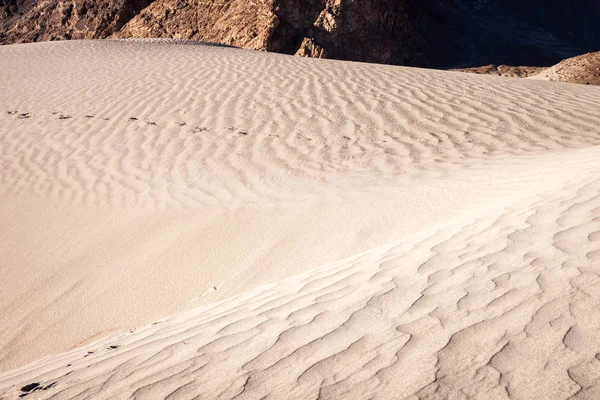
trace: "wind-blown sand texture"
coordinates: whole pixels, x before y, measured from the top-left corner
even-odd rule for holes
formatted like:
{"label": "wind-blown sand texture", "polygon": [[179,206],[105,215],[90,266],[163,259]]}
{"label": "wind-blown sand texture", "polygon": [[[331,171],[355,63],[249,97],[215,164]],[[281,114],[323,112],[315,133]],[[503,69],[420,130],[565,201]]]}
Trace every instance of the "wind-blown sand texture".
{"label": "wind-blown sand texture", "polygon": [[76,41],[4,46],[0,53],[0,243],[0,398],[109,399],[316,399],[381,398],[597,399],[600,392],[600,88],[410,68],[312,59],[171,41]]}

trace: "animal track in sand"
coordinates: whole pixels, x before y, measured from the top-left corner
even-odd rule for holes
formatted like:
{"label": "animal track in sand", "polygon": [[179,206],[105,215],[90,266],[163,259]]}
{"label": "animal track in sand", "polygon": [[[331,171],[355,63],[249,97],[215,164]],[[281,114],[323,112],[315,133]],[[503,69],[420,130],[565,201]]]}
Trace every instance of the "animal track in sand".
{"label": "animal track in sand", "polygon": [[33,382],[22,387],[20,390],[23,393],[19,394],[19,398],[23,398],[28,396],[29,395],[39,391],[45,391],[53,388],[57,383],[58,382],[53,382],[45,386],[41,386],[39,382]]}

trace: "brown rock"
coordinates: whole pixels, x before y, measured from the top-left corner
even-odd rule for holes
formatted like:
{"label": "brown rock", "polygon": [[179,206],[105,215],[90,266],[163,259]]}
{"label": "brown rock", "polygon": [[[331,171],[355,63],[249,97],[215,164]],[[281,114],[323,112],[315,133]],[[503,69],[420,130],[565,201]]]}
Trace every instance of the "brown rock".
{"label": "brown rock", "polygon": [[483,66],[459,69],[456,69],[457,71],[498,76],[511,77],[523,78],[537,74],[546,69],[545,67],[525,66],[519,66],[497,65],[492,64]]}
{"label": "brown rock", "polygon": [[295,54],[296,55],[304,57],[319,58],[327,58],[327,52],[322,47],[315,43],[314,39],[310,38],[304,38],[298,50]]}
{"label": "brown rock", "polygon": [[576,83],[590,85],[600,85],[600,52],[594,52],[585,54],[564,60],[556,65],[545,70],[539,74],[539,77],[546,80],[564,82]]}
{"label": "brown rock", "polygon": [[112,37],[117,38],[182,38],[208,42],[215,42],[252,49],[263,50],[314,57],[328,57],[342,59],[414,65],[429,65],[423,39],[413,33],[422,18],[411,18],[411,13],[406,11],[409,0],[364,0],[355,2],[338,0],[308,0],[304,1],[272,0],[255,1],[235,0],[224,2],[196,0],[157,0],[137,15]]}
{"label": "brown rock", "polygon": [[0,12],[0,44],[69,39],[86,39],[105,38],[118,30],[135,15],[149,4],[152,0],[104,0],[100,1],[88,0],[45,0],[35,1],[28,0],[16,2],[8,7],[8,11]]}
{"label": "brown rock", "polygon": [[275,17],[272,12],[271,2],[241,0],[219,1],[193,0],[157,0],[141,12],[112,37],[117,38],[177,38],[219,43],[252,49],[265,49],[270,32],[272,31]]}

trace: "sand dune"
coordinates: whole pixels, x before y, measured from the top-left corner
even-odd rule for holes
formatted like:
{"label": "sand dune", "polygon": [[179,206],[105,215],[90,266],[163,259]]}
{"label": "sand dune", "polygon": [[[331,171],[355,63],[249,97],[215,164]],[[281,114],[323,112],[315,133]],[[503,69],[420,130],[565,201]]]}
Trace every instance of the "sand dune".
{"label": "sand dune", "polygon": [[599,288],[600,88],[429,70],[301,58],[175,41],[85,41],[3,46],[0,50],[0,69],[10,78],[0,81],[0,293],[0,398],[249,398],[487,398],[592,399],[600,396]]}

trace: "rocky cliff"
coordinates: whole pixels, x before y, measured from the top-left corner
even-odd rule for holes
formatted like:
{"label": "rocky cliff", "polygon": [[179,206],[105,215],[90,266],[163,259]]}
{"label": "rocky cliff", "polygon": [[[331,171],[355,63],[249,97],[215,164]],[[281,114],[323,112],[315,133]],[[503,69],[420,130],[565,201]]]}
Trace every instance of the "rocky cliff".
{"label": "rocky cliff", "polygon": [[20,0],[0,0],[0,44],[73,39],[90,39],[105,38],[119,30],[143,9],[149,5],[152,0]]}
{"label": "rocky cliff", "polygon": [[363,0],[354,2],[341,0],[268,0],[260,1],[234,0],[226,2],[199,0],[158,0],[144,10],[113,36],[118,38],[137,37],[171,37],[218,42],[241,47],[308,56],[411,65],[429,65],[430,61],[426,54],[426,43],[418,32],[420,23],[426,22],[432,26],[435,22],[423,13],[417,15],[418,10],[410,5],[410,0]]}
{"label": "rocky cliff", "polygon": [[563,0],[531,0],[527,2],[511,0],[99,0],[0,0],[0,44],[47,40],[91,38],[172,37],[223,43],[240,47],[316,57],[432,67],[467,67],[490,64],[529,65],[551,65],[565,58],[600,49],[600,3],[596,0],[578,0],[576,4]]}

